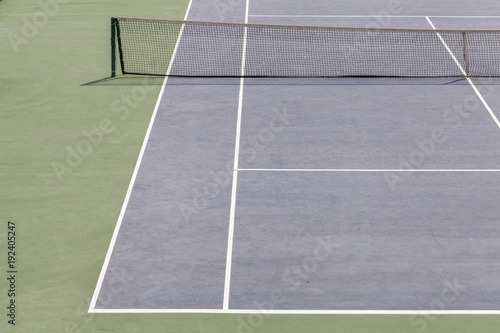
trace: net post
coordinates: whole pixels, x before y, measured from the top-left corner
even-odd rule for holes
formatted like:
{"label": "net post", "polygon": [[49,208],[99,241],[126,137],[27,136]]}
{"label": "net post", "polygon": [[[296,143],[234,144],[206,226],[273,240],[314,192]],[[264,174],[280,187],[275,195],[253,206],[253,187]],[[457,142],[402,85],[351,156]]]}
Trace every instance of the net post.
{"label": "net post", "polygon": [[462,32],[463,42],[463,47],[464,57],[466,68],[465,67],[466,76],[469,77],[470,75],[470,68],[468,52],[467,44],[466,31],[464,31]]}
{"label": "net post", "polygon": [[114,16],[111,19],[111,77],[116,77],[116,24],[117,20]]}

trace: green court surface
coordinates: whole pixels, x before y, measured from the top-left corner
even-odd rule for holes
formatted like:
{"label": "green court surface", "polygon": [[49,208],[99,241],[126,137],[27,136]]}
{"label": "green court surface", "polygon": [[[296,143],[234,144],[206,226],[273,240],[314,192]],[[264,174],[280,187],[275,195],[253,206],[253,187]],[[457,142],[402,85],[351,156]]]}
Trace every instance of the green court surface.
{"label": "green court surface", "polygon": [[[162,82],[164,78],[124,77],[104,81],[110,74],[109,23],[112,16],[183,19],[188,0],[96,1],[74,0],[1,0],[0,5],[0,140],[1,144],[0,181],[0,264],[1,269],[0,302],[2,313],[0,332],[42,333],[103,332],[210,332],[218,333],[287,332],[330,332],[411,333],[415,332],[470,333],[499,332],[500,316],[453,315],[355,315],[172,314],[87,314],[89,305]],[[8,323],[9,288],[7,260],[8,253],[7,242],[8,220],[16,223],[16,309],[15,326]]]}

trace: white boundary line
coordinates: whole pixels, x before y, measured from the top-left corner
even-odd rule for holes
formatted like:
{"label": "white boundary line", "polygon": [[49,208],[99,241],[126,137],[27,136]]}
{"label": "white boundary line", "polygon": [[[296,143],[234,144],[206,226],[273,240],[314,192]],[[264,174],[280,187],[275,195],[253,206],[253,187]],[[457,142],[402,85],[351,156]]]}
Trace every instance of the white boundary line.
{"label": "white boundary line", "polygon": [[[246,56],[247,42],[247,29],[245,26],[243,42],[242,59],[241,74],[238,105],[237,124],[236,130],[235,149],[234,161],[233,178],[231,198],[230,215],[228,233],[228,241],[226,263],[223,303],[223,310],[227,312],[229,306],[231,275],[232,262],[233,242],[235,218],[238,176],[239,156],[240,143],[241,123],[243,102],[244,80]],[[249,0],[246,0],[245,17],[245,24],[248,23],[249,4]]]}
{"label": "white boundary line", "polygon": [[[442,37],[440,33],[436,33],[439,38],[461,71],[464,76],[467,80],[477,95],[480,100],[491,116],[499,128],[500,128],[500,122],[496,116],[475,85],[469,77],[467,77],[467,74],[461,65],[458,61],[453,53],[450,49],[447,44]],[[432,28],[432,29],[436,30],[436,28],[433,23],[427,15],[426,19]]]}
{"label": "white boundary line", "polygon": [[254,172],[500,172],[500,169],[240,169],[237,171]]}
{"label": "white boundary line", "polygon": [[254,309],[236,310],[232,309],[228,310],[212,309],[153,309],[98,309],[91,312],[94,313],[137,313],[150,314],[157,313],[180,314],[257,314],[270,315],[274,314],[295,315],[315,315],[319,314],[332,315],[425,315],[500,315],[500,311],[496,310],[423,310],[258,310]]}
{"label": "white boundary line", "polygon": [[[464,76],[465,77],[467,77],[467,74],[463,67],[457,59],[454,54],[449,47],[442,37],[440,33],[437,32],[436,34],[456,64]],[[429,17],[425,17],[429,24],[431,25],[432,29],[436,30],[436,28],[432,22]]]}
{"label": "white boundary line", "polygon": [[[164,80],[152,115],[149,124],[135,167],[132,177],[130,181],[124,201],[111,239],[110,243],[98,280],[89,308],[88,313],[96,311],[95,307],[109,263],[125,213],[133,188],[149,138],[165,89],[168,79],[168,74],[170,73],[174,58],[175,58],[182,34],[183,33],[184,25],[183,25],[180,31],[167,71],[167,75]],[[190,0],[186,12],[184,20],[186,21],[192,4],[192,0]]]}
{"label": "white boundary line", "polygon": [[[399,169],[238,169],[242,103],[244,83],[244,78],[241,78],[238,111],[238,119],[235,148],[235,155],[233,177],[233,189],[231,202],[230,223],[228,234],[228,249],[226,267],[226,278],[225,283],[223,309],[99,309],[95,309],[96,303],[121,225],[151,132],[168,79],[168,74],[171,69],[183,31],[184,25],[181,29],[171,60],[150,121],[122,207],[101,271],[88,312],[93,313],[183,313],[190,314],[195,313],[218,314],[316,314],[361,314],[442,315],[470,315],[500,315],[500,311],[492,310],[446,310],[442,311],[418,310],[232,310],[228,309],[230,285],[232,252],[232,245],[234,230],[235,207],[238,171],[276,171],[297,172],[301,171],[320,172],[415,172],[500,172],[500,170],[451,169],[429,169],[425,170]],[[256,15],[248,15],[249,0],[246,3],[245,23],[248,23],[248,16],[257,17],[390,17],[383,15]],[[389,16],[393,17],[425,17],[434,30],[436,29],[429,17],[458,18],[500,18],[500,16]],[[500,123],[484,99],[471,80],[467,78],[470,84],[499,127]],[[246,44],[247,32],[245,28],[242,62],[242,75],[245,68]],[[463,73],[466,73],[438,32],[438,36]],[[193,1],[190,0],[184,19],[186,21]]]}
{"label": "white boundary line", "polygon": [[386,18],[423,18],[427,17],[440,18],[470,18],[474,19],[476,18],[480,19],[491,18],[500,18],[500,16],[444,16],[446,15],[438,16],[414,15],[292,15],[285,15],[275,14],[277,15],[269,14],[255,14],[253,15],[248,15],[251,17],[269,17],[282,18],[280,17],[287,18],[377,18],[381,17]]}

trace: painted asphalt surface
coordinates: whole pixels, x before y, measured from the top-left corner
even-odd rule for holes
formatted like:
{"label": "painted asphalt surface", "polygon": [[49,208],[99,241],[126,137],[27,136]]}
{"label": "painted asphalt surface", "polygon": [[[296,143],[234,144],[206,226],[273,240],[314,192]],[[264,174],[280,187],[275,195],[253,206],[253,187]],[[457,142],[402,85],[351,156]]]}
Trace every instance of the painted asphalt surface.
{"label": "painted asphalt surface", "polygon": [[[436,307],[442,310],[500,310],[500,229],[498,225],[500,172],[441,171],[437,172],[408,171],[408,169],[500,169],[500,129],[466,80],[324,79],[246,79],[244,88],[229,309],[352,310],[418,310]],[[240,79],[203,79],[169,78],[95,309],[222,309]],[[372,10],[362,0],[333,8],[326,2],[314,8],[309,5],[251,0],[250,23],[349,25],[373,24],[373,18],[286,18],[258,17],[251,14],[370,14],[389,7],[385,1],[371,2]],[[442,0],[428,12],[415,1],[401,1],[398,15],[489,15],[500,12],[499,5],[466,1],[457,6]],[[228,1],[224,7],[195,0],[188,18],[192,20],[244,22],[244,1]],[[434,18],[437,28],[463,27],[494,28],[497,23],[490,20]],[[493,111],[500,109],[496,80],[474,80]],[[390,19],[389,27],[430,28],[425,17]]]}

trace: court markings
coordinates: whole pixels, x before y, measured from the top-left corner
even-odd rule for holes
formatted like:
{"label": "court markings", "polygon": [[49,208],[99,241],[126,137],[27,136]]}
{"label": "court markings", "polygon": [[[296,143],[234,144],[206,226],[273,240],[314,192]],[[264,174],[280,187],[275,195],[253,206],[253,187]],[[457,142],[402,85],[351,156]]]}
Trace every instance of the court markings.
{"label": "court markings", "polygon": [[500,169],[240,169],[237,171],[258,172],[500,172]]}
{"label": "court markings", "polygon": [[273,315],[283,314],[284,315],[316,315],[320,314],[331,315],[411,315],[420,315],[424,316],[429,315],[499,315],[500,311],[492,310],[486,310],[482,311],[478,310],[471,311],[465,310],[383,310],[268,310],[246,309],[237,310],[235,309],[224,310],[216,309],[95,309],[89,313],[137,313],[150,314],[154,313],[177,314],[250,314]]}
{"label": "court markings", "polygon": [[[231,267],[236,202],[237,182],[238,171],[311,172],[500,172],[498,169],[242,169],[238,168],[239,147],[241,128],[241,119],[244,83],[244,78],[241,78],[240,85],[234,164],[228,240],[228,244],[223,309],[96,309],[95,307],[105,275],[132,191],[155,119],[168,79],[168,74],[173,63],[182,34],[182,27],[161,89],[139,155],[111,241],[105,259],[88,312],[93,313],[187,313],[214,314],[290,314],[294,315],[305,314],[367,314],[436,315],[452,314],[463,315],[469,314],[476,315],[499,315],[500,311],[494,310],[441,310],[437,311],[431,310],[287,310],[229,309],[229,302]],[[369,15],[249,15],[249,0],[246,0],[245,24],[249,17],[362,17],[395,17],[408,18],[413,17],[426,18],[432,28],[436,29],[430,18],[500,18],[500,16],[423,16],[419,15],[409,16]],[[500,129],[500,122],[471,80],[467,78],[469,83]],[[438,36],[463,73],[466,73],[438,32]],[[242,57],[242,74],[244,74],[246,47],[246,29]],[[187,19],[193,0],[190,0],[184,19]]]}
{"label": "court markings", "polygon": [[[500,128],[500,122],[497,118],[496,116],[475,85],[469,77],[449,47],[442,37],[440,33],[437,32],[436,34],[444,46],[455,62],[464,76],[467,80],[473,89],[484,106],[490,114],[493,119],[499,128]],[[425,17],[428,22],[432,28],[432,29],[436,30],[435,26],[429,17]]]}
{"label": "court markings", "polygon": [[[96,310],[95,307],[106,273],[117,238],[131,195],[140,167],[153,126],[165,89],[173,63],[173,61],[176,55],[182,34],[184,29],[184,24],[181,29],[172,54],[165,78],[164,80],[154,109],[141,148],[126,194],[110,243],[98,280],[93,296],[91,300],[88,312],[92,313]],[[188,20],[187,19],[193,0],[190,0],[185,15],[184,20]]]}
{"label": "court markings", "polygon": [[294,15],[266,14],[254,14],[248,16],[253,17],[259,17],[282,18],[382,18],[424,18],[428,17],[435,18],[459,18],[476,19],[500,18],[500,16],[443,16],[421,15],[385,15],[381,14],[377,15],[299,15],[301,14]]}
{"label": "court markings", "polygon": [[[234,165],[230,212],[230,216],[228,232],[228,242],[226,258],[226,269],[224,290],[223,303],[223,310],[228,310],[229,304],[230,292],[231,270],[233,246],[234,230],[236,206],[236,201],[238,177],[239,157],[241,127],[241,123],[243,100],[244,84],[245,80],[244,76],[245,72],[246,52],[247,48],[247,28],[245,26],[242,53],[242,57],[240,87],[239,93],[237,123],[235,145]],[[248,23],[249,4],[249,0],[246,0],[245,17],[245,24]]]}

